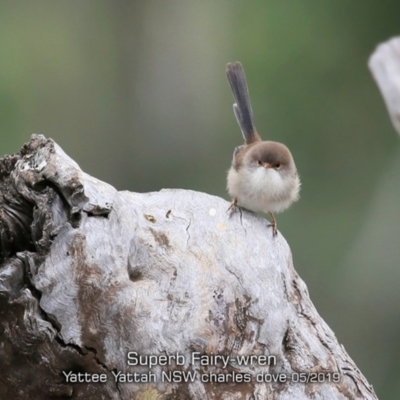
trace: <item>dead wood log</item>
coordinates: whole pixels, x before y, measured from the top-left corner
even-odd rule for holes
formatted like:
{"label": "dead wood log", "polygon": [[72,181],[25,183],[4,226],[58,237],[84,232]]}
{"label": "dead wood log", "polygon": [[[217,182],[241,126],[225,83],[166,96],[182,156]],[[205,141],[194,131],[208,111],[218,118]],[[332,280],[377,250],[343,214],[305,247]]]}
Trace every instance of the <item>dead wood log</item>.
{"label": "dead wood log", "polygon": [[390,118],[395,129],[400,136],[400,37],[395,37],[379,45],[371,56],[368,64],[371,71],[386,104]]}
{"label": "dead wood log", "polygon": [[377,399],[373,390],[311,303],[306,286],[294,270],[289,247],[281,233],[274,239],[265,219],[244,210],[230,218],[227,213],[228,203],[221,198],[189,190],[164,190],[154,193],[119,192],[111,186],[88,175],[53,141],[40,135],[35,135],[17,154],[0,159],[0,227],[1,231],[0,302],[0,398],[27,399],[327,399]]}

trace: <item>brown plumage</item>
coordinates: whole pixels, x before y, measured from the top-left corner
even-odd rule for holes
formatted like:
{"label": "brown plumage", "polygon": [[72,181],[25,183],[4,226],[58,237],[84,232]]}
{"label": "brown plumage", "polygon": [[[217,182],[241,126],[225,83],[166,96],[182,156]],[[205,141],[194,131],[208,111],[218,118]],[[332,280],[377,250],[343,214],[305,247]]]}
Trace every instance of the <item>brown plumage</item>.
{"label": "brown plumage", "polygon": [[280,143],[271,141],[263,141],[257,131],[255,126],[245,74],[242,65],[238,62],[227,64],[226,73],[234,96],[235,102],[233,106],[234,113],[246,143],[235,149],[231,167],[228,172],[227,185],[228,191],[233,199],[230,209],[234,212],[237,205],[256,212],[261,211],[270,214],[272,221],[273,235],[277,235],[277,224],[273,213],[283,211],[299,198],[300,182],[296,167],[290,151],[286,146]]}

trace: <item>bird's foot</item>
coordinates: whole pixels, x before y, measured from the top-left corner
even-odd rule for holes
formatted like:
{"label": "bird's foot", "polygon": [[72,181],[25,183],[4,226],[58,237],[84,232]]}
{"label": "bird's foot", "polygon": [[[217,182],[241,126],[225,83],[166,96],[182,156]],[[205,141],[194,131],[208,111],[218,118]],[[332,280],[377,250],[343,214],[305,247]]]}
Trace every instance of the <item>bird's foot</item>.
{"label": "bird's foot", "polygon": [[273,214],[274,213],[269,212],[271,219],[271,223],[267,226],[272,227],[272,231],[273,237],[276,237],[278,233],[277,227],[277,223],[275,218]]}
{"label": "bird's foot", "polygon": [[277,228],[277,224],[275,223],[271,223],[267,226],[270,227],[272,227],[272,231],[273,237],[277,236],[278,232]]}
{"label": "bird's foot", "polygon": [[237,204],[237,198],[234,198],[231,203],[229,208],[228,208],[227,212],[229,212],[229,218],[235,213],[238,207]]}

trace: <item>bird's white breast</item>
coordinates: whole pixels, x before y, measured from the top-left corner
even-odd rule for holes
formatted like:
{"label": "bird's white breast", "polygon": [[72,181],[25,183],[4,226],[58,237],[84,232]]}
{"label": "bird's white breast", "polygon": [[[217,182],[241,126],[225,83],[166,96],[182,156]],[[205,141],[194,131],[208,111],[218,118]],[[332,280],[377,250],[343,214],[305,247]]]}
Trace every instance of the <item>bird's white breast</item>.
{"label": "bird's white breast", "polygon": [[229,170],[227,183],[229,194],[238,200],[238,205],[256,212],[260,211],[265,212],[279,212],[284,210],[290,206],[292,202],[297,200],[299,191],[300,183],[297,175],[283,177],[280,172],[272,168],[268,169],[260,167],[254,169],[246,168],[242,168],[237,171],[232,168]]}

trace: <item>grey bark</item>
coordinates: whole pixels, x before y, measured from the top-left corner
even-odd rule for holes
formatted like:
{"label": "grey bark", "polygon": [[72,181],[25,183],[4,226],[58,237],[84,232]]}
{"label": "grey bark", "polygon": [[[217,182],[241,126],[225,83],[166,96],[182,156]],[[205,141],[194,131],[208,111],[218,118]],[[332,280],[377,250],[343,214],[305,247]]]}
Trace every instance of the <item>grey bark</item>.
{"label": "grey bark", "polygon": [[[167,190],[142,194],[116,191],[113,187],[86,174],[55,142],[40,135],[35,135],[17,154],[0,159],[0,224],[1,234],[0,299],[0,398],[29,399],[291,399],[377,399],[373,390],[312,304],[305,284],[294,270],[289,246],[280,232],[274,239],[266,219],[244,210],[229,218],[227,201],[214,196],[187,190]],[[160,358],[154,367],[128,365],[128,351],[143,355],[178,355],[184,357],[184,365],[164,364]],[[63,372],[105,374],[106,383],[68,383]],[[150,370],[156,377],[156,382],[115,382],[113,372],[145,374]],[[167,382],[162,373],[167,371],[193,371],[196,375],[193,382]],[[239,355],[276,356],[276,363],[262,366],[262,359],[242,367],[234,358]],[[198,353],[204,356],[219,355],[231,356],[228,366],[215,361],[207,366],[191,358]],[[256,382],[261,373],[264,379],[288,379],[284,383]],[[296,383],[292,381],[305,378],[321,382]],[[212,375],[225,382],[206,383]],[[340,382],[333,382],[333,372],[340,375]],[[237,382],[248,374],[250,382]],[[143,380],[146,375],[135,375]]]}

